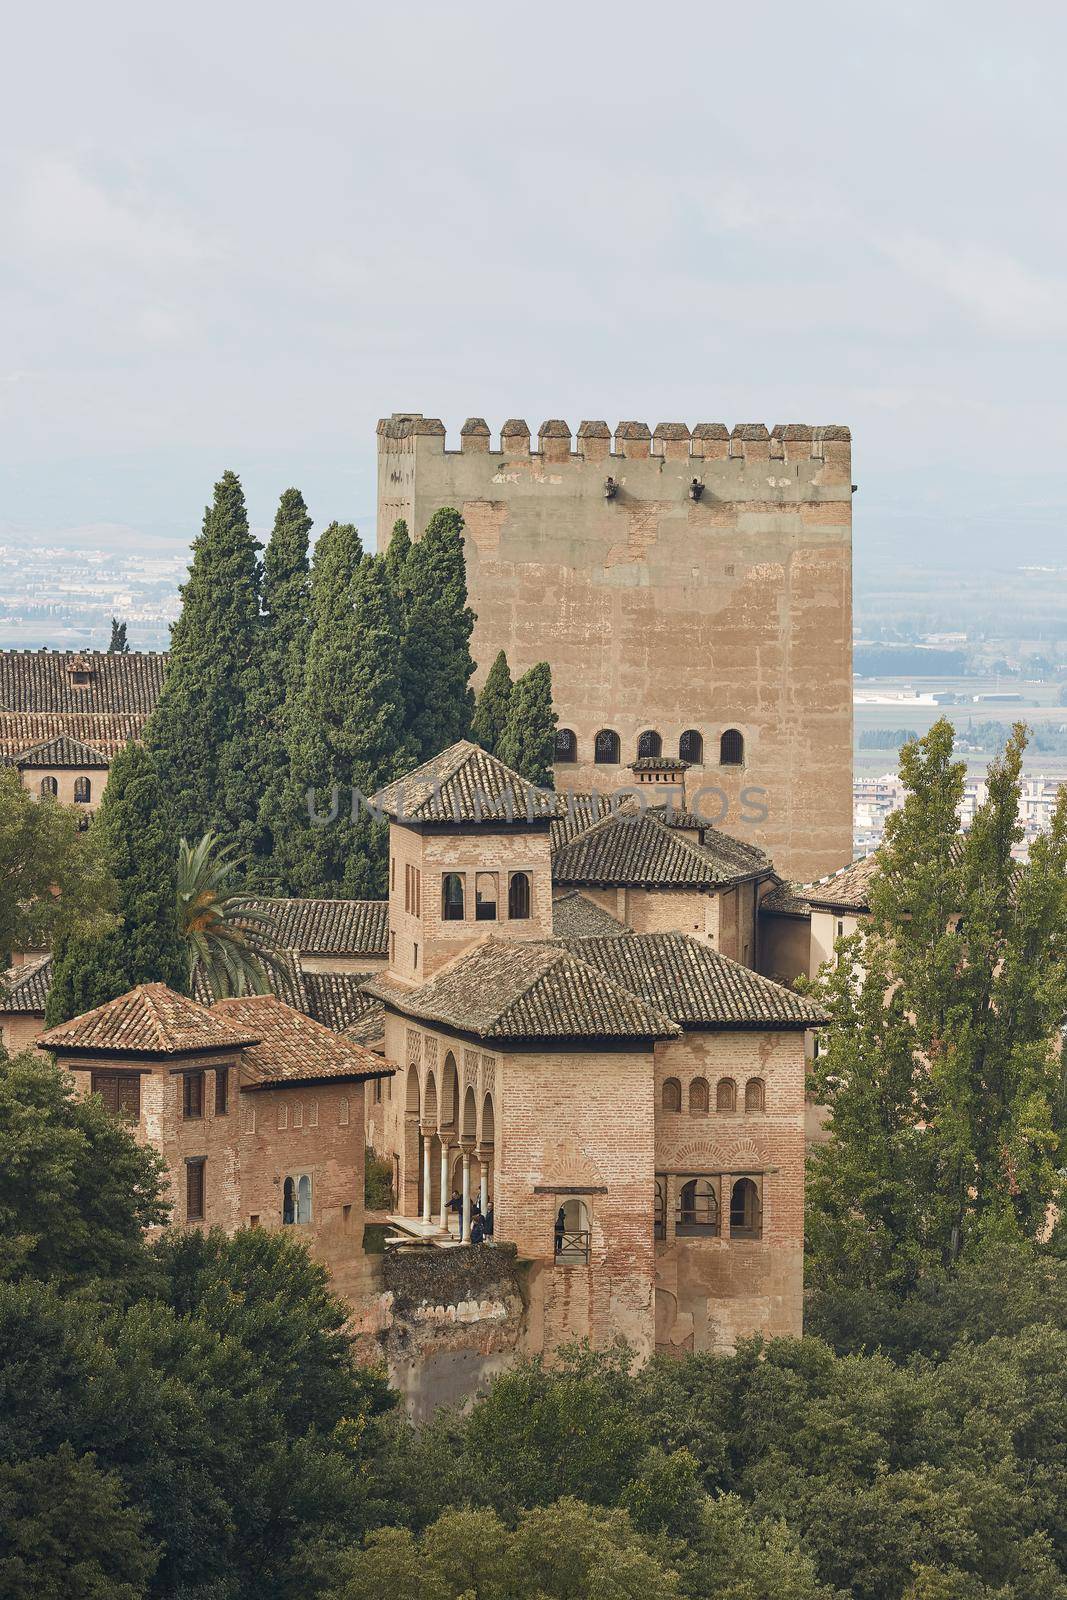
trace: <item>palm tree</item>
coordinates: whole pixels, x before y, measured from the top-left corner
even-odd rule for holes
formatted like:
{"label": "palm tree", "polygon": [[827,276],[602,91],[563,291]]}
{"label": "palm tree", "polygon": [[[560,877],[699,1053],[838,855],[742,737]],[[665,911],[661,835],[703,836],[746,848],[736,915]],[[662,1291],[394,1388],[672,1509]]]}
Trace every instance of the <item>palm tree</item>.
{"label": "palm tree", "polygon": [[209,831],[194,847],[183,837],[180,842],[177,887],[179,928],[188,946],[190,989],[200,977],[214,999],[271,992],[270,976],[276,969],[277,940],[271,915],[258,908],[252,898],[233,887],[232,879],[241,862],[233,856],[233,846],[220,844],[217,834]]}

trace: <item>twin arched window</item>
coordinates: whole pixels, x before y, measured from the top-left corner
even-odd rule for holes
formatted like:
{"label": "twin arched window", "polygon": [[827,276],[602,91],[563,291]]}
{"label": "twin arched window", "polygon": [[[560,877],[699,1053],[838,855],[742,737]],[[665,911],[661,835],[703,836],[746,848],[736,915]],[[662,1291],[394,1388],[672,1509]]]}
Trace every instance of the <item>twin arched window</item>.
{"label": "twin arched window", "polygon": [[555,737],[555,762],[561,764],[572,764],[577,762],[578,756],[576,734],[570,729],[557,729]]}
{"label": "twin arched window", "polygon": [[621,748],[618,734],[612,730],[602,729],[596,734],[594,744],[594,759],[597,764],[618,764],[621,757]]}
{"label": "twin arched window", "polygon": [[759,1239],[762,1233],[762,1209],[758,1187],[752,1178],[739,1178],[733,1185],[730,1204],[730,1238]]}
{"label": "twin arched window", "polygon": [[720,765],[742,765],[744,761],[744,739],[740,731],[736,729],[727,729],[722,734],[720,740]]}
{"label": "twin arched window", "polygon": [[76,804],[88,804],[91,800],[91,783],[88,777],[81,776],[75,780],[73,797]]}

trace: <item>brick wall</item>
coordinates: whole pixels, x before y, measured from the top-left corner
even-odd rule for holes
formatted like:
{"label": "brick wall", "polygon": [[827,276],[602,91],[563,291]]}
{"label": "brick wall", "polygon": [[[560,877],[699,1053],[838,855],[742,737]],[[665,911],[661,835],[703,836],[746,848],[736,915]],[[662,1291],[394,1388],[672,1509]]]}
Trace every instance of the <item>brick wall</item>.
{"label": "brick wall", "polygon": [[[802,1322],[804,1190],[804,1037],[802,1033],[708,1033],[691,1033],[656,1047],[656,1171],[668,1178],[665,1240],[657,1244],[657,1345],[668,1350],[728,1348],[744,1333],[799,1334]],[[687,1175],[714,1174],[720,1197],[720,1237],[675,1237],[674,1222],[678,1192]],[[762,1192],[762,1237],[757,1242],[729,1237],[729,1191],[733,1177],[755,1174]],[[735,1112],[716,1110],[718,1080],[733,1079],[737,1092]],[[744,1088],[750,1079],[763,1081],[765,1110],[745,1112]],[[681,1083],[681,1112],[663,1110],[663,1085],[668,1078]],[[690,1111],[690,1088],[695,1078],[708,1085],[708,1111]]]}

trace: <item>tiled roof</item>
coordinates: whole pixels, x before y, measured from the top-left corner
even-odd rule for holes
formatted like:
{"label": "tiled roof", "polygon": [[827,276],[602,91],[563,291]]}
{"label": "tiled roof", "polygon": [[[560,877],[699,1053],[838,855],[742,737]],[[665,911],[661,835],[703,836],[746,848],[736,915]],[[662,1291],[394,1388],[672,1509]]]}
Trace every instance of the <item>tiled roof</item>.
{"label": "tiled roof", "polygon": [[386,955],[388,947],[388,902],[384,900],[354,900],[263,898],[248,901],[250,909],[268,914],[272,920],[279,946],[306,954],[337,955]]}
{"label": "tiled roof", "polygon": [[60,733],[54,737],[20,752],[14,760],[18,767],[50,769],[79,768],[108,768],[110,758],[97,749],[65,733]]}
{"label": "tiled roof", "polygon": [[612,812],[612,796],[603,792],[580,793],[563,790],[557,795],[557,812],[550,831],[551,846],[554,851],[586,831]]}
{"label": "tiled roof", "polygon": [[869,911],[869,892],[871,881],[878,868],[878,857],[875,853],[815,882],[802,886],[802,892],[814,908],[821,909],[856,911]]}
{"label": "tiled roof", "polygon": [[810,917],[811,905],[800,886],[789,883],[780,883],[759,901],[759,910],[778,914],[802,917]]}
{"label": "tiled roof", "polygon": [[571,890],[553,901],[553,932],[557,938],[572,939],[599,936],[617,936],[629,934],[630,930],[626,926],[579,891]]}
{"label": "tiled roof", "polygon": [[107,1003],[46,1032],[37,1043],[58,1052],[98,1052],[114,1055],[118,1054],[171,1056],[245,1046],[258,1042],[258,1033],[225,1024],[213,1011],[157,982],[140,986]]}
{"label": "tiled roof", "polygon": [[815,1003],[718,953],[709,944],[681,933],[650,933],[624,938],[600,938],[566,942],[566,947],[685,1028],[754,1029],[804,1029],[829,1020]]}
{"label": "tiled roof", "polygon": [[0,1011],[10,1013],[43,1014],[51,984],[52,970],[52,959],[50,955],[45,955],[11,969],[0,979]]}
{"label": "tiled roof", "polygon": [[[277,950],[272,952],[270,962],[264,969],[271,993],[288,1005],[311,1015],[311,1008],[306,987],[306,975],[301,966],[298,952],[291,950]],[[207,983],[202,968],[198,967],[193,981],[193,998],[207,1008],[217,1002]]]}
{"label": "tiled roof", "polygon": [[376,793],[374,803],[396,820],[415,824],[426,823],[463,824],[490,821],[518,822],[547,821],[556,816],[557,801],[554,792],[537,788],[477,745],[462,740]]}
{"label": "tiled roof", "polygon": [[314,972],[304,971],[303,979],[307,1003],[302,1008],[314,1019],[339,1032],[346,1032],[369,1011],[375,1008],[375,1002],[363,992],[362,986],[371,974],[365,973]]}
{"label": "tiled roof", "polygon": [[674,1037],[679,1030],[668,1017],[571,952],[557,945],[490,939],[465,954],[414,991],[385,976],[372,978],[365,991],[401,1013],[489,1039],[563,1042],[598,1038],[641,1039]]}
{"label": "tiled roof", "polygon": [[[125,714],[137,717],[142,724],[155,706],[161,690],[167,657],[163,654],[136,652],[110,654],[101,652],[0,650],[0,710],[29,713],[91,713]],[[74,670],[88,672],[88,682],[82,686],[73,682]]]}
{"label": "tiled roof", "polygon": [[0,708],[0,757],[10,760],[52,739],[64,737],[87,744],[109,760],[131,741],[140,738],[146,718],[142,715],[103,712],[63,713],[10,711]]}
{"label": "tiled roof", "polygon": [[710,828],[703,835],[711,842],[699,844],[684,837],[680,829],[668,827],[656,814],[611,815],[555,852],[552,864],[553,880],[559,884],[710,889],[771,869],[762,853]]}
{"label": "tiled roof", "polygon": [[344,1029],[345,1036],[371,1048],[384,1041],[385,1019],[385,1009],[382,1003],[367,996],[369,1003],[367,1008],[359,1018]]}
{"label": "tiled roof", "polygon": [[356,1079],[391,1075],[394,1068],[362,1045],[279,1001],[274,995],[226,999],[215,1003],[210,1015],[230,1028],[245,1030],[258,1041],[245,1050],[241,1059],[243,1087],[251,1087],[327,1079]]}

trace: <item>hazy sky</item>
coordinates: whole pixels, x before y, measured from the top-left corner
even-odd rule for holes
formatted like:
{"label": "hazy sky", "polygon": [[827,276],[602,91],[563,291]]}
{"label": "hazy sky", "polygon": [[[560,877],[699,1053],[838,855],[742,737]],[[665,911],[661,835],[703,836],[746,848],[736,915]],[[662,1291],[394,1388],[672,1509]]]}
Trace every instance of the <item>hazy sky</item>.
{"label": "hazy sky", "polygon": [[564,418],[848,422],[854,434],[857,551],[935,561],[1003,549],[1011,560],[1062,554],[1067,494],[1067,207],[1065,199],[1067,12],[1061,3],[788,4],[444,4],[72,5],[7,12],[0,145],[0,528],[38,534],[111,524],[114,539],[190,538],[221,469],[241,472],[256,525],[268,526],[280,489],[301,486],[319,527],[334,516],[373,521],[375,419],[405,407],[444,417],[454,446],[464,417]]}

